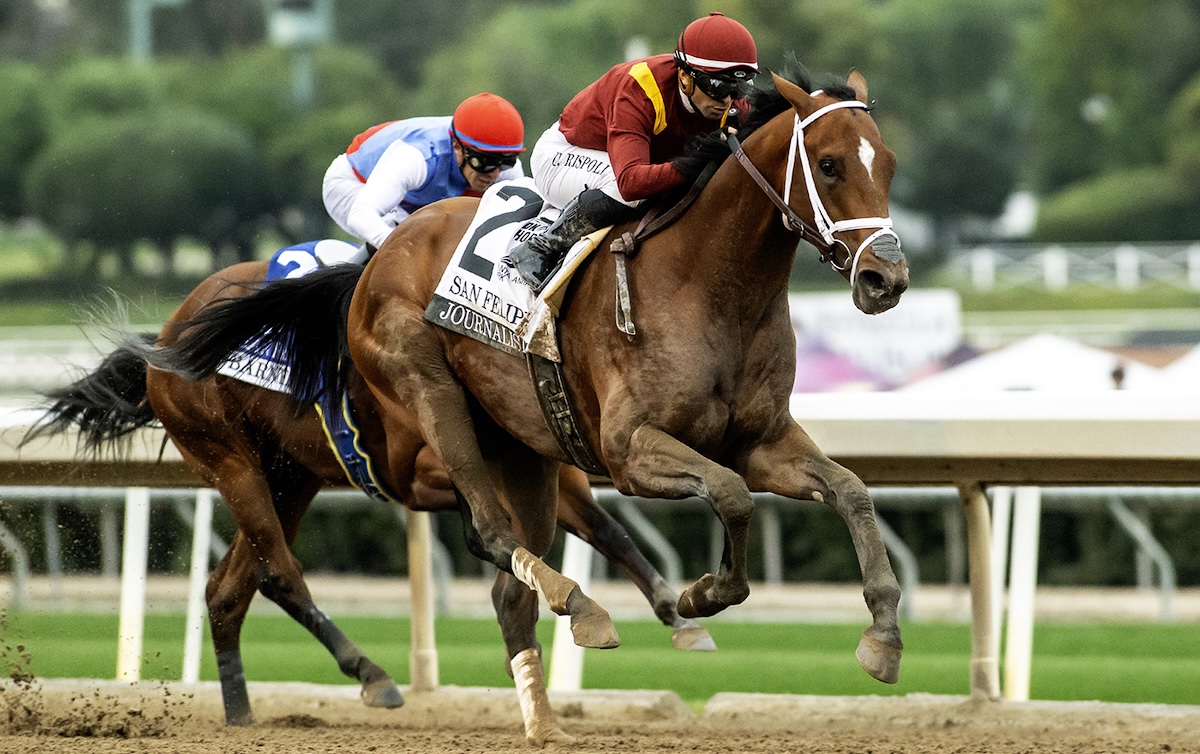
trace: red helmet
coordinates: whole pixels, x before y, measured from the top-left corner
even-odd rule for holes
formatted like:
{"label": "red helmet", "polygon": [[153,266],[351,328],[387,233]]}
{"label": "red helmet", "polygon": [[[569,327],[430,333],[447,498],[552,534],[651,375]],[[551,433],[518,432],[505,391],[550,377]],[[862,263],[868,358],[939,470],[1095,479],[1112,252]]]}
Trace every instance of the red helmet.
{"label": "red helmet", "polygon": [[756,45],[749,31],[739,22],[720,13],[714,12],[689,24],[680,35],[674,58],[680,67],[711,73],[721,72],[739,79],[747,79],[758,73]]}
{"label": "red helmet", "polygon": [[514,106],[504,98],[487,92],[468,97],[457,107],[452,118],[451,131],[454,136],[471,149],[484,152],[525,152],[523,141],[524,128],[522,118]]}

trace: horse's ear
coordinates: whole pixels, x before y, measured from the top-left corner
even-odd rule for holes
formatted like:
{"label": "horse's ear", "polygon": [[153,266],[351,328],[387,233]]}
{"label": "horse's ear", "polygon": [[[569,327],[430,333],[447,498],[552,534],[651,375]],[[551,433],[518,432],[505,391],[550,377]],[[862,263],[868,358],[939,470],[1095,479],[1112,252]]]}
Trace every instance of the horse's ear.
{"label": "horse's ear", "polygon": [[816,110],[811,95],[798,85],[772,72],[773,79],[776,90],[803,115]]}
{"label": "horse's ear", "polygon": [[852,68],[847,79],[847,84],[855,91],[857,100],[869,105],[867,83],[864,76],[856,69]]}

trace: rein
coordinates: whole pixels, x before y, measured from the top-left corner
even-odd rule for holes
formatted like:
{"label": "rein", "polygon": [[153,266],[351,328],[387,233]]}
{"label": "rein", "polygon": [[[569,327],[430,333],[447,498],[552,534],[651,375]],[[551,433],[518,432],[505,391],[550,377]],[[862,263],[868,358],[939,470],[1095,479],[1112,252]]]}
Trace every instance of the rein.
{"label": "rein", "polygon": [[[819,251],[821,263],[828,262],[840,272],[850,268],[850,282],[854,282],[861,253],[883,235],[890,235],[899,247],[899,239],[892,227],[892,220],[886,216],[833,221],[818,194],[804,143],[804,129],[819,118],[834,110],[846,108],[870,109],[865,103],[857,100],[843,100],[821,107],[803,119],[795,114],[791,143],[789,147],[787,176],[785,182],[785,193],[781,196],[752,162],[734,133],[727,129],[723,134],[734,156],[771,201],[780,209],[785,227],[797,233]],[[800,156],[808,195],[817,228],[803,221],[791,207],[789,202],[797,154]],[[869,235],[853,253],[846,244],[833,235],[838,232],[876,227],[876,232]],[[834,249],[838,245],[846,250],[847,264],[839,266],[834,259]],[[812,96],[822,93],[818,89]]]}

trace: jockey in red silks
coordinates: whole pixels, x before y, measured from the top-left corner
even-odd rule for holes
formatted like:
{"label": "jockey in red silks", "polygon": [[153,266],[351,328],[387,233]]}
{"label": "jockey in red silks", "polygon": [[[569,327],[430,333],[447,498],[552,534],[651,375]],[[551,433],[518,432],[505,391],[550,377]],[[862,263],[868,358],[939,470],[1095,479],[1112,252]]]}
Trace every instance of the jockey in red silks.
{"label": "jockey in red silks", "polygon": [[362,261],[381,246],[393,229],[414,210],[442,199],[464,195],[478,196],[496,181],[520,178],[525,174],[517,155],[525,150],[523,120],[514,106],[503,98],[487,92],[463,100],[452,116],[416,117],[376,125],[355,137],[345,153],[338,156],[327,169],[323,183],[323,201],[330,216],[344,231],[366,243]]}
{"label": "jockey in red silks", "polygon": [[712,132],[735,103],[744,111],[744,98],[758,70],[756,44],[744,25],[717,12],[688,24],[680,36],[674,54],[653,56],[617,65],[570,100],[557,122],[540,136],[529,160],[536,186],[548,203],[563,209],[560,217],[541,235],[535,236],[513,250],[506,260],[539,293],[570,247],[584,235],[636,216],[635,207],[644,200],[679,186],[687,179],[670,162],[683,154],[692,138]]}

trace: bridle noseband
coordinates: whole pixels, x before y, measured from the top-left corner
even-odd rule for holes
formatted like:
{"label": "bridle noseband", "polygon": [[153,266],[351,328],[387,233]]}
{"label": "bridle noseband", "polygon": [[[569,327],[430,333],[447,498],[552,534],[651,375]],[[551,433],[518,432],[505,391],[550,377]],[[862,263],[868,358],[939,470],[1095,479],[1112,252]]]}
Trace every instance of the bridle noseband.
{"label": "bridle noseband", "polygon": [[[804,143],[804,128],[831,111],[844,108],[870,109],[860,100],[842,100],[821,107],[803,119],[795,114],[783,197],[776,191],[751,161],[733,132],[725,132],[726,139],[734,155],[764,192],[781,211],[784,225],[817,248],[822,262],[828,262],[839,271],[850,269],[850,281],[853,285],[862,252],[882,236],[889,235],[894,239],[898,249],[900,242],[889,217],[856,218],[837,221],[832,220],[820,199]],[[800,158],[816,228],[805,222],[790,206],[790,197],[797,154]],[[835,233],[866,228],[878,229],[862,242],[853,253],[841,239],[836,238]],[[839,266],[833,256],[836,245],[845,249],[847,264]],[[811,96],[819,95],[822,90],[816,90]]]}

